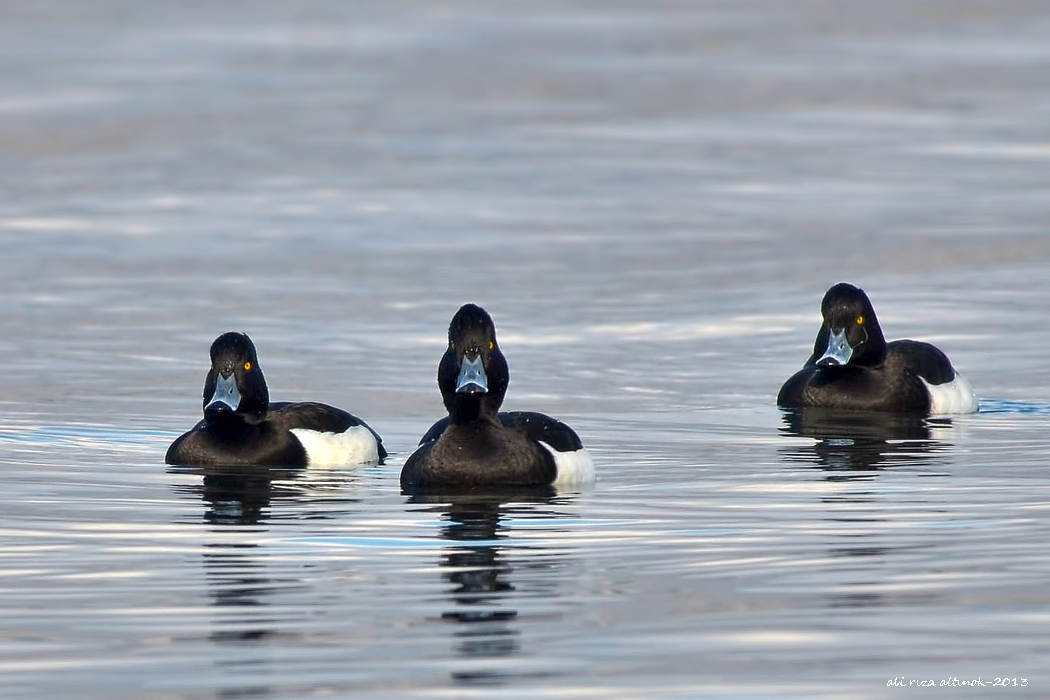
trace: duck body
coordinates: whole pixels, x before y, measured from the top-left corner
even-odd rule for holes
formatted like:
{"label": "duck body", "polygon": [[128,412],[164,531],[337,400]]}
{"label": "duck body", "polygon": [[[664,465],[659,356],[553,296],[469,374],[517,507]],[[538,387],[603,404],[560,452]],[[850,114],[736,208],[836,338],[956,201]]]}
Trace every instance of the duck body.
{"label": "duck body", "polygon": [[212,365],[206,377],[203,398],[204,418],[192,429],[175,440],[166,453],[165,461],[170,464],[201,466],[327,466],[379,462],[387,455],[379,435],[360,419],[344,410],[318,402],[269,402],[268,390],[258,362],[256,349],[248,336],[240,333],[227,333],[216,339],[211,348]]}
{"label": "duck body", "polygon": [[498,420],[482,419],[463,425],[448,425],[438,438],[422,444],[407,460],[401,475],[402,486],[417,487],[463,487],[470,488],[487,485],[510,486],[525,486],[551,484],[556,480],[557,468],[553,456],[536,441],[530,439],[521,431],[509,429]]}
{"label": "duck body", "polygon": [[913,340],[886,341],[870,301],[861,289],[841,282],[828,290],[822,303],[823,322],[815,340],[813,353],[802,368],[783,384],[777,398],[778,405],[791,408],[810,407],[863,411],[881,411],[941,414],[971,413],[977,410],[978,402],[968,381],[954,369],[946,354],[932,344]]}

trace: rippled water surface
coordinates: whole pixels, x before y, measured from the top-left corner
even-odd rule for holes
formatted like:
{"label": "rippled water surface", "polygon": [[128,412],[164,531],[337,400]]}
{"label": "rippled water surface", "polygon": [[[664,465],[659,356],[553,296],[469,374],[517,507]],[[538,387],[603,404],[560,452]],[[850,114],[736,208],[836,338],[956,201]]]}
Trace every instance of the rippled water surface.
{"label": "rippled water surface", "polygon": [[[1050,5],[1019,1],[433,2],[55,3],[0,5],[0,276],[0,470],[0,696],[15,698],[589,697],[736,698],[1047,697],[1050,609],[1050,361],[1050,196]],[[449,319],[463,301],[481,302],[494,316],[513,375],[506,408],[542,410],[570,422],[593,452],[600,480],[584,492],[490,494],[418,500],[400,494],[397,473],[416,441],[442,410],[434,378]],[[392,456],[381,466],[300,472],[173,469],[162,464],[167,443],[197,420],[210,340],[234,328],[253,335],[274,398],[323,400],[358,413],[382,434]],[[784,415],[773,406],[777,388],[809,355],[824,289],[846,279],[869,291],[887,335],[937,342],[982,396],[979,414],[922,421]],[[955,679],[986,686],[919,688],[909,682]]]}

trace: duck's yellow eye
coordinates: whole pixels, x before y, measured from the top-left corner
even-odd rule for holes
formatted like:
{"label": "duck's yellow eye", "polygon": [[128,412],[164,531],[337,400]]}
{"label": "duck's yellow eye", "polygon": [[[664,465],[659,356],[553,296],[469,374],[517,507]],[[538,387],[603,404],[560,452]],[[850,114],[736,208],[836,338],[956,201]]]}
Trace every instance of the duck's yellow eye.
{"label": "duck's yellow eye", "polygon": [[249,362],[245,362],[244,367],[245,370],[251,370],[252,366],[252,365],[250,361]]}
{"label": "duck's yellow eye", "polygon": [[491,350],[494,348],[494,344],[491,340],[488,345],[488,349]]}
{"label": "duck's yellow eye", "polygon": [[864,321],[864,317],[861,315],[856,318],[856,324],[858,325],[862,325]]}

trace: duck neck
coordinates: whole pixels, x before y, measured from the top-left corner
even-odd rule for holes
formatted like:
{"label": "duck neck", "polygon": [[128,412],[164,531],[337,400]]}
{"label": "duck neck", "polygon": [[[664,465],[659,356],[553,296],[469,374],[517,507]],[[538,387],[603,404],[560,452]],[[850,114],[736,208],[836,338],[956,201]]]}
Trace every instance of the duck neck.
{"label": "duck neck", "polygon": [[485,394],[456,394],[450,404],[449,416],[451,425],[471,425],[487,420],[493,420],[498,411],[498,405],[493,408],[491,395]]}

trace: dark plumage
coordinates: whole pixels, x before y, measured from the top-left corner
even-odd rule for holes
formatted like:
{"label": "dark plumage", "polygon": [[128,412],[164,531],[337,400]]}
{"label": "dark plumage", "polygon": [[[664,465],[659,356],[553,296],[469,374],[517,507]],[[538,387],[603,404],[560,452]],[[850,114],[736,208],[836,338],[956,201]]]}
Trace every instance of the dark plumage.
{"label": "dark plumage", "polygon": [[449,345],[439,364],[438,383],[448,416],[434,424],[421,440],[419,447],[408,459],[400,475],[403,489],[498,487],[528,486],[593,479],[593,465],[578,436],[569,426],[541,413],[527,412],[499,413],[509,382],[509,367],[496,339],[494,323],[488,313],[479,306],[468,304],[459,309],[449,325]]}
{"label": "dark plumage", "polygon": [[[204,466],[225,465],[305,466],[309,464],[349,463],[380,460],[387,455],[380,437],[362,421],[344,410],[316,402],[270,402],[266,382],[259,364],[255,346],[247,335],[230,331],[218,337],[211,346],[211,366],[206,377],[203,394],[204,417],[193,429],[176,439],[168,449],[165,460],[169,464]],[[298,434],[292,431],[313,431]]]}
{"label": "dark plumage", "polygon": [[777,399],[778,405],[786,407],[817,407],[854,410],[930,413],[965,413],[975,411],[978,404],[968,382],[957,373],[944,353],[929,343],[911,340],[886,341],[869,298],[860,288],[841,282],[827,291],[821,305],[823,320],[815,341],[813,352],[801,370],[784,382]]}

